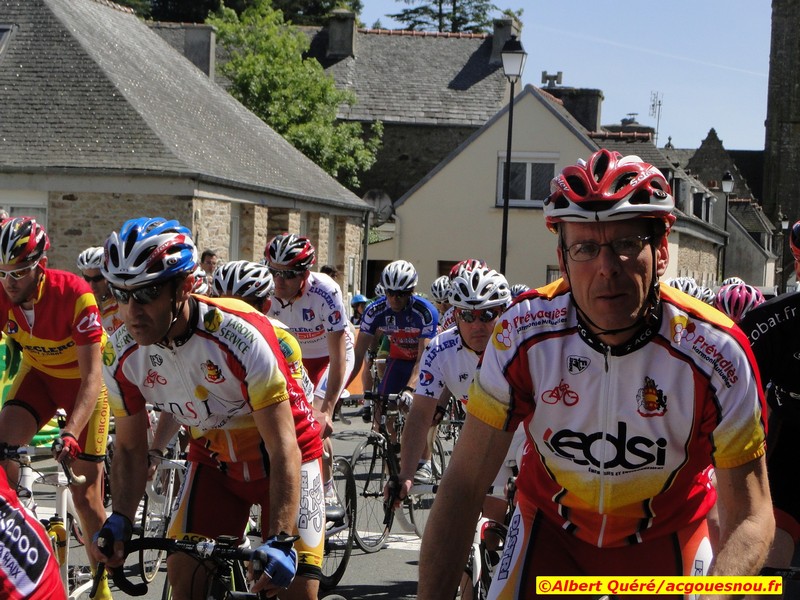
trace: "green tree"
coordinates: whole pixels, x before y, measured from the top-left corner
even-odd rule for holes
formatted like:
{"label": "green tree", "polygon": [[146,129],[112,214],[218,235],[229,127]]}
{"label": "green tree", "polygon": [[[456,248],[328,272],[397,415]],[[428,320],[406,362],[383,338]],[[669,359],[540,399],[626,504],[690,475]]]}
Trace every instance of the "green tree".
{"label": "green tree", "polygon": [[388,16],[404,24],[407,29],[426,31],[484,33],[490,32],[492,28],[491,12],[500,9],[488,0],[435,0],[429,3],[422,0],[396,0],[412,7]]}
{"label": "green tree", "polygon": [[151,0],[151,13],[153,20],[159,21],[176,22],[201,23],[205,21],[210,12],[219,10],[222,5],[222,0]]}
{"label": "green tree", "polygon": [[272,0],[272,7],[283,12],[284,20],[296,25],[326,25],[329,17],[333,10],[339,8],[346,8],[359,15],[363,8],[362,0]]}
{"label": "green tree", "polygon": [[151,0],[116,0],[116,3],[133,9],[136,15],[143,18],[150,18],[151,14]]}
{"label": "green tree", "polygon": [[296,28],[285,24],[282,14],[271,7],[269,0],[254,0],[239,18],[233,9],[224,8],[206,21],[217,28],[217,39],[230,54],[230,60],[221,66],[222,73],[231,81],[230,93],[313,161],[345,185],[352,188],[359,187],[358,174],[367,170],[373,165],[383,132],[382,124],[378,121],[372,125],[370,135],[365,135],[359,123],[337,121],[338,108],[343,105],[354,105],[356,101],[354,94],[336,88],[332,77],[328,76],[316,59],[303,57],[309,48],[308,38]]}

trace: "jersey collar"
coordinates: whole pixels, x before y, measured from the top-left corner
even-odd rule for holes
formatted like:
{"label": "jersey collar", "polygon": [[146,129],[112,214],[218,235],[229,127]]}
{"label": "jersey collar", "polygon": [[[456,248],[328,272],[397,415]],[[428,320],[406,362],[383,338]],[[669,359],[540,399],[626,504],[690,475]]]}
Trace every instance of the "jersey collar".
{"label": "jersey collar", "polygon": [[606,344],[590,331],[588,327],[581,317],[580,312],[576,310],[579,336],[591,347],[602,354],[608,353],[613,356],[621,356],[632,353],[648,343],[659,331],[662,319],[662,304],[659,302],[657,309],[652,312],[649,319],[644,320],[633,336],[625,343],[615,346],[611,346]]}

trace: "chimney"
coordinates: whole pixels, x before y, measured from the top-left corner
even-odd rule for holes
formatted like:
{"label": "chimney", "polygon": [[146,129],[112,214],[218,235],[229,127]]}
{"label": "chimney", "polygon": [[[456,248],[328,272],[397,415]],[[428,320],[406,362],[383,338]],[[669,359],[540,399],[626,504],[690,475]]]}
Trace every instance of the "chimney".
{"label": "chimney", "polygon": [[215,73],[215,59],[216,33],[214,27],[207,25],[197,25],[187,27],[185,31],[184,46],[184,55],[213,81]]}
{"label": "chimney", "polygon": [[564,108],[584,127],[589,131],[595,132],[601,130],[601,106],[604,98],[602,90],[581,88],[555,87],[549,87],[545,90],[552,95],[562,100]]}
{"label": "chimney", "polygon": [[521,32],[521,25],[518,20],[510,18],[502,18],[494,21],[494,30],[492,44],[492,50],[489,65],[502,64],[502,59],[501,54],[503,47],[510,37],[514,34],[519,40]]}
{"label": "chimney", "polygon": [[355,13],[344,9],[335,9],[331,15],[328,28],[328,46],[326,54],[326,58],[343,58],[355,56],[355,46],[356,32]]}

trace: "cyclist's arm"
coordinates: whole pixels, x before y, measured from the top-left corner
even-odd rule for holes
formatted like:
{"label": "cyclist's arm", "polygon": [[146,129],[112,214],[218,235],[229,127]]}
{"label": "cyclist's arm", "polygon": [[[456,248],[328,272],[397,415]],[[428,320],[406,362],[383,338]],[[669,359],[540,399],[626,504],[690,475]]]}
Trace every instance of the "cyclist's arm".
{"label": "cyclist's arm", "polygon": [[168,412],[159,413],[158,421],[150,448],[164,452],[173,438],[181,430],[181,424],[176,421],[173,414]]}
{"label": "cyclist's arm", "polygon": [[400,495],[404,497],[410,489],[418,463],[426,447],[428,434],[437,406],[437,399],[414,393],[413,405],[406,418],[402,433],[401,444],[401,470],[399,476],[399,484],[406,490]]}
{"label": "cyclist's arm", "polygon": [[301,464],[301,455],[297,440],[294,421],[291,410],[290,399],[272,404],[252,413],[254,420],[268,452],[270,465],[269,508],[269,521],[264,537],[293,532],[299,506],[300,492],[299,476]]}
{"label": "cyclist's arm", "polygon": [[437,493],[423,539],[419,565],[418,600],[436,600],[453,597],[466,562],[468,551],[482,504],[488,489],[501,465],[514,434],[493,428],[469,414]]}
{"label": "cyclist's arm", "polygon": [[100,395],[102,378],[101,343],[76,346],[76,349],[81,381],[73,409],[68,416],[64,430],[78,437],[86,426],[98,401]]}
{"label": "cyclist's arm", "polygon": [[358,375],[361,369],[368,351],[375,340],[375,335],[367,333],[362,330],[359,330],[354,349],[354,367],[347,385],[349,385]]}
{"label": "cyclist's arm", "polygon": [[735,468],[726,469],[720,468],[715,469],[716,474],[720,523],[720,539],[719,548],[708,575],[757,575],[765,561],[772,542],[775,528],[772,505],[767,478],[766,459],[762,456],[757,459]]}
{"label": "cyclist's arm", "polygon": [[327,332],[327,340],[329,356],[329,363],[328,380],[326,390],[321,409],[332,420],[334,407],[335,407],[343,387],[346,368],[346,343],[345,330]]}

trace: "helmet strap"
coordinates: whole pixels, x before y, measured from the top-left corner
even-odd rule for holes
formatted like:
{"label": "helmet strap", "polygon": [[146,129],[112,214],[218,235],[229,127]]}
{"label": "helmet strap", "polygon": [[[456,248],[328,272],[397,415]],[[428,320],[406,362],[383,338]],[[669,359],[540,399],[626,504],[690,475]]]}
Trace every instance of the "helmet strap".
{"label": "helmet strap", "polygon": [[179,279],[173,279],[172,285],[171,310],[172,318],[162,340],[162,345],[169,346],[171,342],[170,337],[170,333],[183,312],[184,306],[187,304],[185,300],[178,304],[177,297],[178,289],[185,279],[180,280],[180,284],[178,283]]}

